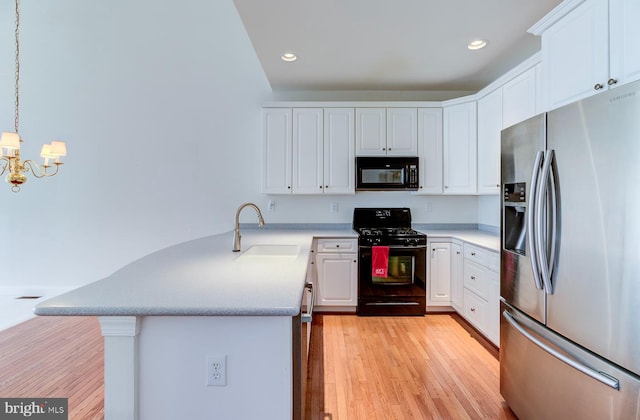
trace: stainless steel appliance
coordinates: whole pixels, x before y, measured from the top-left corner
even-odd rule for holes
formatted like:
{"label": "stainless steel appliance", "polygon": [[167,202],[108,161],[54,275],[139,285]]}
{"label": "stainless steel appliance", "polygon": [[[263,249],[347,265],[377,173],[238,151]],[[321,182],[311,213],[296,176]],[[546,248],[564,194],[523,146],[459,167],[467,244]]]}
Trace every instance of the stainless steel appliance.
{"label": "stainless steel appliance", "polygon": [[384,191],[386,190],[395,191],[401,190],[408,191],[418,190],[418,157],[356,157],[356,191]]}
{"label": "stainless steel appliance", "polygon": [[[424,315],[426,307],[426,235],[411,229],[411,213],[409,208],[354,208],[353,227],[359,234],[358,239],[359,254],[358,265],[358,294],[357,315]],[[376,246],[388,247],[388,271],[386,276],[376,276],[372,271],[372,254]]]}
{"label": "stainless steel appliance", "polygon": [[501,306],[500,390],[508,404],[520,419],[640,419],[640,286],[640,83],[632,83],[536,117],[502,131],[502,141]]}

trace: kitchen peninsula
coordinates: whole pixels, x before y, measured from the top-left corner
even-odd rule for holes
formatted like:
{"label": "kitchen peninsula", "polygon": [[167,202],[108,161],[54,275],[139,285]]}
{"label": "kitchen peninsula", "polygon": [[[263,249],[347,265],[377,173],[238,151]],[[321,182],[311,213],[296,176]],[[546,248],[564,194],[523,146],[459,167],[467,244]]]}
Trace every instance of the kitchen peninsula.
{"label": "kitchen peninsula", "polygon": [[[135,261],[106,278],[38,304],[33,311],[38,315],[98,316],[105,339],[105,416],[107,420],[178,418],[251,418],[276,419],[293,418],[294,394],[293,371],[295,323],[300,323],[300,311],[310,250],[314,236],[356,236],[348,229],[343,231],[246,230],[242,237],[242,252],[232,252],[233,232],[202,238],[170,247]],[[226,386],[207,386],[205,366],[207,355],[226,357]],[[255,245],[287,245],[288,255],[252,255],[247,251]]]}
{"label": "kitchen peninsula", "polygon": [[[356,232],[345,226],[333,230],[269,228],[243,230],[241,252],[233,252],[233,232],[201,238],[166,248],[135,261],[106,278],[38,304],[33,312],[39,315],[98,316],[105,341],[105,419],[228,418],[295,419],[296,384],[294,378],[294,362],[300,351],[296,344],[296,334],[300,334],[301,304],[314,238],[356,238]],[[433,230],[425,224],[418,227],[430,237],[442,239],[450,238],[490,249],[497,248],[495,235],[475,230]],[[225,386],[206,386],[207,356],[225,357],[226,382]]]}

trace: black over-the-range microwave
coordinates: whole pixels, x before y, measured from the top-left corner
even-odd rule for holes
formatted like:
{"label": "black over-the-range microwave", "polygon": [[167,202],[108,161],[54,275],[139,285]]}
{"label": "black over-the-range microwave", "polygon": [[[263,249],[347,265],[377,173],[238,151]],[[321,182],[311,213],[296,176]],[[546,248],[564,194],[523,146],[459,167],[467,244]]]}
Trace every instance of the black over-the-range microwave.
{"label": "black over-the-range microwave", "polygon": [[418,157],[388,157],[356,157],[356,191],[413,191],[418,190]]}

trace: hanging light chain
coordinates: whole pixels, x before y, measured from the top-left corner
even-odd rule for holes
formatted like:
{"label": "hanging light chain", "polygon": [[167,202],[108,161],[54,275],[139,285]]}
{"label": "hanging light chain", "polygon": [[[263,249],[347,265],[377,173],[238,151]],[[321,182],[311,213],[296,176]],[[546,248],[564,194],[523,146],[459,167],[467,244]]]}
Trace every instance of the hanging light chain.
{"label": "hanging light chain", "polygon": [[15,0],[15,44],[16,48],[15,53],[15,114],[14,125],[15,133],[18,133],[19,125],[19,92],[20,70],[20,66],[19,55],[20,51],[19,34],[20,19],[19,8],[19,0]]}

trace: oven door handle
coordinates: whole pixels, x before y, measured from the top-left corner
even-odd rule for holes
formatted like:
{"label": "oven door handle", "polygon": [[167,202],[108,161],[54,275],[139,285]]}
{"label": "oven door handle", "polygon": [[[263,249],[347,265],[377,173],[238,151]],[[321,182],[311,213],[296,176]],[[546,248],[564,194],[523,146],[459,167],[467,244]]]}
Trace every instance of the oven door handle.
{"label": "oven door handle", "polygon": [[[420,250],[425,249],[426,251],[427,246],[425,245],[408,246],[398,245],[389,245],[387,246],[391,249],[395,249],[416,250]],[[371,246],[360,246],[361,249],[370,249],[373,247]]]}

